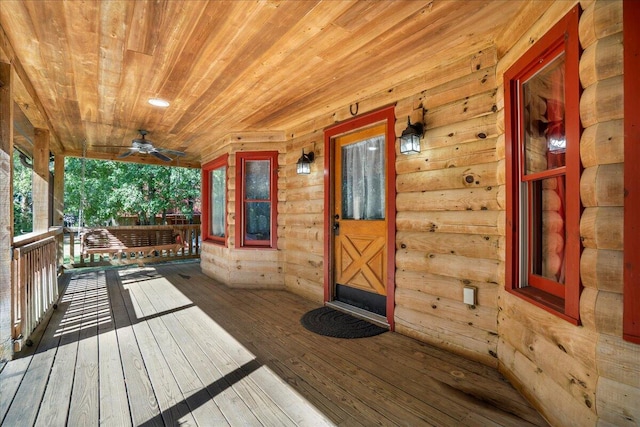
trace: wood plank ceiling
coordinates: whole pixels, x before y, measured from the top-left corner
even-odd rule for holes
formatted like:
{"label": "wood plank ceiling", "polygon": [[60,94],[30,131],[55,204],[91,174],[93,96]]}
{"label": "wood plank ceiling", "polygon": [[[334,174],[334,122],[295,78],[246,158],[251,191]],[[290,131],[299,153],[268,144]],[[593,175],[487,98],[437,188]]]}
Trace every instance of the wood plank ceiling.
{"label": "wood plank ceiling", "polygon": [[[426,72],[430,69],[491,44],[523,5],[522,1],[435,1],[349,1],[345,0],[187,1],[167,0],[133,1],[106,0],[82,1],[0,1],[0,59],[16,64],[16,102],[21,112],[17,114],[16,139],[28,140],[29,127],[51,128],[53,151],[79,156],[86,140],[87,157],[112,158],[124,151],[143,128],[157,147],[187,152],[182,165],[199,165],[201,150],[231,136],[261,135],[284,139],[288,131],[317,116],[337,110]],[[146,103],[152,96],[168,100],[172,105],[164,110]],[[128,158],[140,162],[139,155]]]}

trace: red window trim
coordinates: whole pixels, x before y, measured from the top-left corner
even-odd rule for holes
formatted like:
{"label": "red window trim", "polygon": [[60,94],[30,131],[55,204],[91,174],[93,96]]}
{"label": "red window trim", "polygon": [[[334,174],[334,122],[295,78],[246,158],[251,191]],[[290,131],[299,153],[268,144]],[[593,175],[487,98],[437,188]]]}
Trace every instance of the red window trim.
{"label": "red window trim", "polygon": [[[579,153],[580,130],[579,105],[580,88],[579,75],[579,62],[580,50],[578,32],[580,8],[575,6],[515,63],[504,74],[505,104],[506,179],[507,185],[506,200],[507,216],[506,239],[507,244],[506,255],[505,290],[574,324],[579,324],[579,299],[581,288],[579,269],[581,249],[579,223],[581,211],[579,188],[581,169]],[[531,287],[520,287],[520,251],[519,246],[520,232],[520,208],[518,203],[520,191],[520,165],[519,160],[524,154],[522,144],[513,142],[519,127],[514,95],[519,89],[519,83],[526,75],[531,75],[541,62],[548,61],[556,58],[559,53],[558,48],[564,48],[566,72],[565,89],[565,102],[570,105],[565,110],[567,146],[566,165],[566,187],[574,191],[571,197],[566,197],[566,255],[567,267],[563,298]]]}
{"label": "red window trim", "polygon": [[[552,178],[560,176],[566,176],[566,166],[563,166],[532,174],[522,174],[520,179],[524,182],[528,182],[539,181],[545,179]],[[521,160],[521,164],[523,164],[524,160],[525,159]]]}
{"label": "red window trim", "polygon": [[[637,238],[640,231],[638,220],[640,213],[640,168],[632,167],[633,159],[640,159],[640,118],[637,113],[640,106],[640,83],[637,78],[624,78],[624,156],[626,160],[624,171],[624,186],[625,190],[624,207],[624,288],[623,339],[640,345],[640,243]],[[640,21],[640,6],[639,2],[623,1],[624,76],[634,76],[640,66],[640,31],[637,26]]]}
{"label": "red window trim", "polygon": [[[240,152],[236,153],[236,219],[235,230],[236,248],[277,249],[277,204],[278,200],[277,196],[278,192],[277,186],[278,178],[278,151],[262,151],[260,152]],[[245,193],[244,167],[246,161],[252,161],[255,160],[266,160],[270,161],[270,198],[271,208],[270,215],[271,219],[270,228],[270,240],[265,240],[255,241],[245,240],[245,225],[246,219],[244,211]]]}
{"label": "red window trim", "polygon": [[[225,182],[228,182],[228,154],[225,154],[207,163],[202,166],[202,198],[203,202],[202,211],[202,234],[205,242],[208,242],[217,244],[227,246],[228,228],[227,218],[228,214],[228,209],[225,205],[225,237],[214,236],[210,235],[210,199],[211,191],[210,172],[223,166],[227,168],[225,173],[226,175]],[[227,191],[227,187],[225,184],[225,192]]]}

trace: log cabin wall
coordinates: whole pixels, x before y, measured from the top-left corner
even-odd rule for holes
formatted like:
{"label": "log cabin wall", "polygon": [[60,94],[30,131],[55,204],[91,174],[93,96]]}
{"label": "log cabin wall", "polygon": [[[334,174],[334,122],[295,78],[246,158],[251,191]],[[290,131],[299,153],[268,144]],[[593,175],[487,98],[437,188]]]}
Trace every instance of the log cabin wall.
{"label": "log cabin wall", "polygon": [[[293,139],[287,144],[286,169],[286,204],[282,213],[284,220],[284,241],[281,247],[285,252],[285,287],[290,291],[321,304],[324,296],[324,276],[323,271],[324,259],[324,157],[323,134],[321,129]],[[304,148],[305,153],[314,152],[315,158],[309,175],[296,175],[296,163]]]}
{"label": "log cabin wall", "polygon": [[[421,76],[359,102],[360,111],[365,112],[396,103],[396,135],[401,134],[410,115],[413,122],[420,121],[427,125],[422,152],[411,156],[397,155],[396,278],[395,324],[396,331],[459,353],[497,367],[497,293],[504,271],[504,193],[498,184],[503,183],[503,162],[499,161],[497,131],[495,66],[497,62],[496,48],[474,50],[450,63],[442,64]],[[323,299],[324,202],[323,167],[323,127],[351,118],[349,107],[320,117],[288,134],[292,138],[287,147],[286,203],[285,212],[285,286],[291,291],[321,303]],[[299,176],[295,174],[295,163],[303,148],[316,154],[311,175]],[[474,309],[461,302],[464,285],[477,286],[479,302]]]}
{"label": "log cabin wall", "polygon": [[[365,112],[395,103],[397,136],[406,127],[407,117],[426,124],[427,129],[420,154],[409,156],[397,155],[396,282],[395,321],[396,331],[459,353],[497,367],[497,293],[503,276],[504,242],[504,194],[499,185],[504,181],[498,147],[497,130],[495,67],[497,62],[496,48],[488,47],[470,52],[461,59],[439,66],[419,77],[359,102],[360,111]],[[287,147],[286,203],[285,232],[285,286],[291,291],[321,303],[323,299],[324,202],[323,169],[323,127],[351,118],[349,107],[321,117],[289,134],[292,138]],[[303,149],[317,153],[311,175],[297,177],[294,164]],[[465,284],[478,287],[478,305],[471,309],[461,301]]]}
{"label": "log cabin wall", "polygon": [[223,283],[237,287],[275,288],[284,288],[283,250],[268,249],[236,248],[235,241],[235,232],[236,174],[236,153],[240,152],[267,151],[279,151],[278,162],[280,166],[278,174],[278,224],[277,231],[279,248],[283,243],[282,238],[283,234],[282,213],[285,209],[283,188],[285,184],[283,168],[285,161],[284,153],[285,143],[271,142],[266,136],[262,142],[259,137],[249,142],[244,142],[242,137],[233,137],[214,145],[218,148],[214,151],[203,152],[202,165],[223,155],[228,153],[227,176],[227,245],[223,246],[215,243],[206,242],[202,245],[201,258],[202,271],[209,276]]}
{"label": "log cabin wall", "polygon": [[[504,223],[504,196],[499,185],[505,181],[500,171],[504,168],[497,149],[495,68],[497,57],[494,47],[470,53],[465,60],[445,66],[431,78],[439,83],[407,98],[399,100],[396,106],[396,133],[400,134],[409,115],[416,121],[415,112],[424,110],[425,134],[420,155],[398,156],[396,163],[397,212],[396,225],[396,331],[447,349],[493,366],[497,366],[497,292],[503,277]],[[463,286],[477,287],[478,305],[470,306],[463,303]]]}
{"label": "log cabin wall", "polygon": [[[498,300],[498,350],[499,368],[539,409],[553,425],[637,425],[640,421],[640,379],[639,346],[622,340],[623,286],[623,102],[622,1],[581,1],[582,11],[579,27],[580,44],[583,50],[580,62],[580,78],[583,89],[580,105],[580,115],[584,130],[581,137],[580,152],[584,170],[581,177],[580,194],[584,210],[581,217],[580,232],[584,247],[580,265],[581,280],[584,287],[580,300],[581,326],[574,326],[500,289]],[[528,27],[518,23],[520,31],[499,61],[496,81],[503,82],[503,72],[574,4],[557,2],[537,15],[539,19],[527,21]],[[499,122],[500,133],[504,133],[504,124]],[[504,87],[499,87],[499,94],[504,94]]]}
{"label": "log cabin wall", "polygon": [[[553,425],[637,425],[640,419],[640,347],[622,340],[622,223],[623,219],[622,0],[581,1],[580,40],[583,50],[579,72],[584,91],[581,98],[582,133],[580,148],[584,169],[580,189],[584,210],[581,221],[581,234],[584,245],[580,268],[584,289],[580,302],[581,326],[575,326],[505,291],[505,157],[503,72],[578,2],[526,2],[520,15],[494,44],[468,53],[463,59],[438,66],[411,80],[358,102],[361,114],[391,104],[396,104],[396,134],[400,134],[409,115],[414,123],[423,117],[426,130],[420,155],[397,156],[396,277],[395,325],[398,332],[498,367]],[[233,144],[203,158],[203,163],[225,152],[231,153],[228,196],[230,235],[228,248],[204,244],[202,259],[205,272],[227,284],[261,283],[284,288],[321,304],[323,300],[324,196],[323,128],[352,117],[348,107],[318,116],[287,133],[288,142],[280,157],[278,251],[272,251],[273,259],[262,262],[256,269],[243,260],[256,261],[255,251],[233,250],[235,196]],[[303,149],[316,155],[310,175],[296,176],[295,163]],[[471,308],[462,303],[462,289],[466,285],[477,287],[477,305]],[[267,268],[275,268],[269,278],[260,276]]]}

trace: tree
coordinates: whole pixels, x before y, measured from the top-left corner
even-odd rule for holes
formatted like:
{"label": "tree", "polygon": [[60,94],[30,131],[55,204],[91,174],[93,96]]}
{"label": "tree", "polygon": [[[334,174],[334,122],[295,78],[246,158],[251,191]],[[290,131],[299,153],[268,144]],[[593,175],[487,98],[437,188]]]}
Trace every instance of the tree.
{"label": "tree", "polygon": [[33,179],[32,174],[32,168],[28,167],[20,158],[21,154],[18,150],[14,150],[13,157],[14,172],[13,177],[13,190],[14,230],[14,235],[20,235],[33,231],[33,211],[32,188]]}
{"label": "tree", "polygon": [[169,211],[179,212],[192,218],[196,202],[200,196],[200,171],[196,169],[162,166],[73,158],[67,158],[65,165],[65,213],[83,212],[83,223],[87,226],[103,225],[123,215],[137,215],[140,224],[155,224],[157,214],[164,220]]}

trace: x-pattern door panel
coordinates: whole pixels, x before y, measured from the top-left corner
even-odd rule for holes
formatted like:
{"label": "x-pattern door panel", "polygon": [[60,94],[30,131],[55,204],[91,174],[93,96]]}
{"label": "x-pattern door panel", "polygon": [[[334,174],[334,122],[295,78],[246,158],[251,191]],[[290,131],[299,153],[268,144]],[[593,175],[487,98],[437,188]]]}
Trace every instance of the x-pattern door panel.
{"label": "x-pattern door panel", "polygon": [[386,295],[386,258],[384,230],[374,230],[384,225],[384,221],[374,221],[378,224],[370,224],[359,222],[343,221],[339,245],[336,252],[337,268],[338,275],[337,282],[382,295]]}

